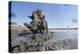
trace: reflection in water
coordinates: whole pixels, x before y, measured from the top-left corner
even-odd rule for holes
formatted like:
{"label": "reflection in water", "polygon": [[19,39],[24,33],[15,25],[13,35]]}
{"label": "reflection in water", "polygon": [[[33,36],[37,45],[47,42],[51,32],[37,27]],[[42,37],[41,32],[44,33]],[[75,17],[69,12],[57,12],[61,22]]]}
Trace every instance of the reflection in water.
{"label": "reflection in water", "polygon": [[52,32],[50,33],[54,32],[52,33],[54,34],[50,34],[54,36],[54,38],[58,39],[57,40],[70,39],[71,39],[72,50],[73,49],[77,49],[78,47],[78,31],[76,30],[71,30],[67,31],[63,30],[60,30],[56,32],[54,31],[50,31]]}

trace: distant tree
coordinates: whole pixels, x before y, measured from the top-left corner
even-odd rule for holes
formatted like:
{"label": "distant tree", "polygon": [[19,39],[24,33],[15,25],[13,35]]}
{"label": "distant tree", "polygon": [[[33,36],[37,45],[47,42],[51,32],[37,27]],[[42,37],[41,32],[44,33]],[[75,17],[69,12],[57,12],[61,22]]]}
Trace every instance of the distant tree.
{"label": "distant tree", "polygon": [[74,23],[77,23],[77,19],[72,19],[73,24]]}

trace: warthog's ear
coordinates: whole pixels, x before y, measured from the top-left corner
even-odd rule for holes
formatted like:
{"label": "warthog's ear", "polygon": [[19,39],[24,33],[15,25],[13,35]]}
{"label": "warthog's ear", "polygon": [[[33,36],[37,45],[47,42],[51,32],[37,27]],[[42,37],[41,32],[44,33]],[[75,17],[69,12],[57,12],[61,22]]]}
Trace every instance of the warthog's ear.
{"label": "warthog's ear", "polygon": [[27,16],[32,19],[34,18],[31,16]]}
{"label": "warthog's ear", "polygon": [[27,17],[32,18],[32,16],[29,16]]}

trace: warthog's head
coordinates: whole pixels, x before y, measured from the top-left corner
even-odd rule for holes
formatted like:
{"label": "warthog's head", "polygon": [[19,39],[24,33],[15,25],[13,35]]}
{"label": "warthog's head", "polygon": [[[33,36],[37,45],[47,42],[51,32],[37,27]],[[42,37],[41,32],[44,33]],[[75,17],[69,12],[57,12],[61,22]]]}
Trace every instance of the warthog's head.
{"label": "warthog's head", "polygon": [[38,25],[40,25],[42,23],[42,19],[46,17],[44,15],[42,11],[43,10],[38,9],[37,10],[32,12],[32,16],[27,16],[30,17],[32,20],[32,22]]}

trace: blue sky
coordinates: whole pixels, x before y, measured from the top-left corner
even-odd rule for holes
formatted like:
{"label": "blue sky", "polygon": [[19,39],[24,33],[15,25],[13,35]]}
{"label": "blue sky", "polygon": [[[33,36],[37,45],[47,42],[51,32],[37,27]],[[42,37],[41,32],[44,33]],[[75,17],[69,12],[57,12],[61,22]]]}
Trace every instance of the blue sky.
{"label": "blue sky", "polygon": [[[78,7],[76,5],[62,4],[51,4],[47,3],[49,4],[45,3],[37,3],[27,2],[23,2],[13,1],[12,4],[11,8],[11,12],[15,14],[16,16],[17,17],[13,17],[11,18],[13,22],[17,22],[19,24],[23,24],[24,22],[28,22],[28,24],[31,20],[26,16],[31,16],[32,15],[32,11],[37,10],[35,9],[39,9],[43,10],[44,14],[46,17],[46,19],[48,23],[48,27],[51,28],[66,28],[68,24],[70,28],[71,27],[74,28],[72,27],[77,27],[77,21],[78,15],[77,17],[78,13]],[[76,22],[72,22],[75,20],[76,20]]]}

